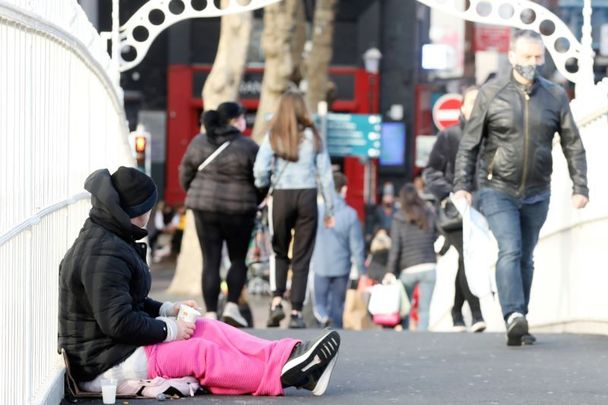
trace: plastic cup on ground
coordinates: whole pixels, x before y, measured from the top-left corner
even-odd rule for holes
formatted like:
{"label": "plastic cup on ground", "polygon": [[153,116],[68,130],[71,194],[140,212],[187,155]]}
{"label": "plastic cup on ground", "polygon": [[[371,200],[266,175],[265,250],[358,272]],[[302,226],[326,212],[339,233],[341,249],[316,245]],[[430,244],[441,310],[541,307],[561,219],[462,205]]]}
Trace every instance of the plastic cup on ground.
{"label": "plastic cup on ground", "polygon": [[103,404],[115,404],[116,400],[116,393],[117,385],[115,380],[104,380],[102,383],[102,398]]}
{"label": "plastic cup on ground", "polygon": [[193,323],[195,322],[197,318],[201,316],[201,313],[195,309],[187,305],[181,304],[180,309],[178,313],[177,318],[183,321]]}

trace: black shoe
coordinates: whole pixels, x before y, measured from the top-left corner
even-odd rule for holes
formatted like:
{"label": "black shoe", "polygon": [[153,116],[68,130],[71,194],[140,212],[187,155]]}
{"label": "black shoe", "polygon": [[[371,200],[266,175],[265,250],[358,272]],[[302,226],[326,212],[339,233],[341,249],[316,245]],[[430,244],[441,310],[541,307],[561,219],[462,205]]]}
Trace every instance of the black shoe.
{"label": "black shoe", "polygon": [[519,314],[510,317],[510,320],[507,325],[507,346],[521,346],[522,342],[522,337],[528,334],[528,324],[526,319],[523,315]]}
{"label": "black shoe", "polygon": [[289,320],[288,328],[293,329],[302,329],[306,328],[306,325],[304,321],[303,317],[301,313],[297,314],[291,314],[290,321]]}
{"label": "black shoe", "polygon": [[295,346],[288,360],[282,369],[281,380],[283,387],[291,387],[304,388],[311,391],[315,395],[321,395],[326,391],[330,378],[332,372],[336,362],[340,343],[340,335],[335,331],[328,330],[320,337],[313,341],[303,342]]}
{"label": "black shoe", "polygon": [[279,327],[280,323],[280,321],[284,319],[285,318],[285,314],[283,310],[283,308],[281,304],[277,304],[274,308],[271,306],[269,311],[269,315],[267,323],[267,327]]}
{"label": "black shoe", "polygon": [[536,341],[536,337],[533,335],[529,333],[527,333],[521,337],[521,343],[524,345],[533,345]]}
{"label": "black shoe", "polygon": [[466,332],[466,326],[464,320],[454,320],[453,323],[453,331],[456,332]]}

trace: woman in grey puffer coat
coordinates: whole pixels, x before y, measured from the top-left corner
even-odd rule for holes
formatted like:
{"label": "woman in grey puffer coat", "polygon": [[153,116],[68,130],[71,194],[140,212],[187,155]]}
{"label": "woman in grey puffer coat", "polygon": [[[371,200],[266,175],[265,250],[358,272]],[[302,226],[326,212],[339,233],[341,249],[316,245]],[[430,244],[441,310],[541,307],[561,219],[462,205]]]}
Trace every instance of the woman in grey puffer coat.
{"label": "woman in grey puffer coat", "polygon": [[[387,271],[396,275],[404,284],[410,298],[415,287],[419,286],[419,319],[416,330],[424,330],[428,329],[430,304],[435,284],[436,254],[434,248],[434,243],[438,235],[436,230],[434,213],[430,207],[421,199],[412,182],[404,185],[400,192],[401,209],[396,214],[392,222],[391,235],[391,247],[387,267]],[[404,327],[409,323],[407,318]]]}

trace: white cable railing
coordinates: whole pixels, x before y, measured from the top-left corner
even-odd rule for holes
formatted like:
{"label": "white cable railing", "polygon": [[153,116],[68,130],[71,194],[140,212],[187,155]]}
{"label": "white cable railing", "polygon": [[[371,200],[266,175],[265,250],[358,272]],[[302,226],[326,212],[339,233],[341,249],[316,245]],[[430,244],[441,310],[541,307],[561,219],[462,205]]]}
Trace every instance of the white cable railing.
{"label": "white cable railing", "polygon": [[62,362],[57,353],[58,267],[61,259],[77,235],[90,207],[88,194],[83,192],[83,183],[88,174],[98,168],[132,164],[127,138],[128,131],[121,98],[121,91],[113,80],[115,76],[105,45],[75,0],[0,0],[0,283],[3,287],[0,302],[3,330],[0,336],[0,381],[1,403],[14,404],[58,403],[63,393]]}

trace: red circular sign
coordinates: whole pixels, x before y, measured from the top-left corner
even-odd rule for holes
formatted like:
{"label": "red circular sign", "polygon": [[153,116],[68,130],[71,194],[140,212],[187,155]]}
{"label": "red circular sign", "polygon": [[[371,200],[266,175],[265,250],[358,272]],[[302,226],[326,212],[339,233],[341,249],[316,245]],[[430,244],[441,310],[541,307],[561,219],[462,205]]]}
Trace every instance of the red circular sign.
{"label": "red circular sign", "polygon": [[433,107],[432,113],[434,122],[437,127],[442,130],[459,123],[460,115],[461,114],[462,96],[459,94],[451,93],[453,94],[447,94],[439,98]]}

